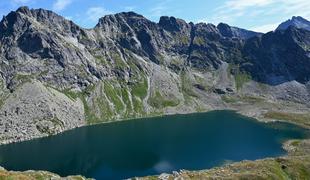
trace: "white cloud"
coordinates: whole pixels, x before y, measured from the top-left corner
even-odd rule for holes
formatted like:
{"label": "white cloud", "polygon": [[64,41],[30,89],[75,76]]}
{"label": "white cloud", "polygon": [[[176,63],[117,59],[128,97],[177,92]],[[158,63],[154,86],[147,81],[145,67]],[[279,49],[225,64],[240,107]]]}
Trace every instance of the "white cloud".
{"label": "white cloud", "polygon": [[112,12],[102,7],[92,7],[88,9],[86,13],[86,16],[87,14],[89,20],[94,22],[98,21],[99,18],[103,17],[103,16],[108,14],[112,14]]}
{"label": "white cloud", "polygon": [[71,17],[73,16],[65,16],[65,19],[70,20],[74,19]]}
{"label": "white cloud", "polygon": [[229,0],[225,2],[225,3],[214,10],[214,16],[213,16],[207,20],[209,20],[213,23],[217,24],[221,22],[230,23],[232,23],[237,19],[245,14],[247,14],[251,13],[252,15],[256,13],[257,14],[259,14],[259,9],[264,7],[273,3],[278,0]]}
{"label": "white cloud", "polygon": [[168,6],[167,4],[172,0],[164,0],[160,2],[159,3],[154,5],[154,7],[149,10],[151,18],[152,17],[159,17],[165,15],[169,15],[167,14],[168,10]]}
{"label": "white cloud", "polygon": [[133,11],[137,8],[134,6],[128,6],[124,7],[125,11]]}
{"label": "white cloud", "polygon": [[216,24],[220,22],[224,22],[230,24],[237,24],[240,20],[257,23],[256,27],[252,27],[253,30],[258,30],[264,32],[274,30],[273,28],[276,27],[275,23],[271,23],[277,21],[283,21],[287,19],[279,19],[285,17],[289,18],[298,15],[310,19],[310,10],[309,12],[310,5],[310,0],[229,0],[214,10],[214,15],[208,18],[204,18],[199,21],[202,22],[210,22]]}
{"label": "white cloud", "polygon": [[72,3],[72,0],[56,0],[56,1],[53,5],[53,10],[56,11],[61,11],[65,9],[66,7]]}
{"label": "white cloud", "polygon": [[265,6],[270,4],[274,2],[276,0],[229,0],[221,7],[219,7],[223,9],[227,8],[232,9],[241,10],[246,8],[256,6],[254,7],[261,6]]}
{"label": "white cloud", "polygon": [[13,0],[14,3],[21,4],[26,3],[32,1],[30,0]]}
{"label": "white cloud", "polygon": [[255,32],[260,32],[264,33],[275,30],[278,26],[280,23],[270,23],[272,24],[267,24],[263,25],[250,28],[250,30],[257,31]]}
{"label": "white cloud", "polygon": [[158,17],[162,16],[166,9],[164,6],[159,5],[155,7],[150,10],[152,16],[154,17]]}

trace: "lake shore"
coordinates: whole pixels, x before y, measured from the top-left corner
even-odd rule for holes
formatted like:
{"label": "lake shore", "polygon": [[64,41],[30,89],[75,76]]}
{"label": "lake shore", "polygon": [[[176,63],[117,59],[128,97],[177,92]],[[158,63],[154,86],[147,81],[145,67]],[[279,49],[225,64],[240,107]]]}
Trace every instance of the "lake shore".
{"label": "lake shore", "polygon": [[[151,180],[158,179],[162,180],[171,179],[251,179],[255,178],[266,179],[270,178],[277,179],[285,178],[300,179],[305,179],[310,177],[310,139],[305,140],[290,140],[284,143],[284,147],[288,153],[287,155],[275,158],[267,158],[254,161],[244,161],[232,163],[206,170],[194,171],[181,170],[177,172],[175,170],[172,175],[164,173],[156,176],[138,177],[130,178],[133,180]],[[0,178],[9,179],[7,178],[22,179],[28,179],[49,178],[53,177],[62,180],[73,180],[77,179],[86,180],[91,180],[81,176],[75,176],[61,177],[53,173],[42,171],[28,171],[22,172],[12,171],[8,171],[3,168],[0,168]]]}
{"label": "lake shore", "polygon": [[288,155],[275,158],[267,158],[259,160],[253,161],[244,161],[228,164],[210,169],[207,170],[193,171],[182,170],[178,172],[173,172],[173,174],[162,174],[157,176],[137,177],[131,179],[140,180],[167,179],[308,179],[310,176],[310,139],[305,140],[291,140],[286,142],[284,146],[287,151],[288,151]]}
{"label": "lake shore", "polygon": [[9,139],[0,139],[0,145],[15,143],[46,137],[55,135],[78,128],[82,127],[93,126],[110,123],[114,123],[131,120],[138,119],[144,119],[148,118],[166,116],[182,114],[204,113],[219,110],[230,110],[235,111],[242,115],[249,117],[261,122],[272,122],[276,121],[285,122],[291,123],[305,128],[310,129],[310,116],[309,107],[303,104],[296,103],[284,101],[270,102],[266,100],[263,101],[261,100],[254,102],[249,98],[239,98],[243,100],[237,102],[231,101],[227,101],[225,106],[210,106],[210,108],[199,111],[195,111],[187,109],[178,111],[174,110],[168,110],[160,114],[149,114],[145,116],[141,117],[128,118],[109,121],[91,124],[82,125],[67,129],[64,129],[54,134],[43,134],[34,136],[30,134],[27,134],[21,138]]}
{"label": "lake shore", "polygon": [[[302,140],[304,141],[297,140],[293,140],[291,141],[285,142],[283,145],[283,146],[286,151],[287,149],[288,155],[286,155],[278,158],[284,158],[289,157],[290,157],[289,159],[295,158],[295,156],[291,156],[292,152],[296,152],[296,145],[303,144],[305,144],[306,143],[299,143],[305,141],[310,141],[308,140]],[[239,166],[240,164],[249,163],[257,163],[257,162],[261,163],[263,162],[264,164],[265,161],[268,162],[272,161],[273,162],[276,160],[274,159],[279,159],[277,158],[268,158],[266,159],[254,161],[244,161],[237,163],[233,163],[236,164]],[[181,171],[179,172],[174,172],[173,176],[179,175],[183,173],[184,176],[184,172],[187,172],[187,174],[195,173],[199,171]],[[306,146],[298,146],[298,151],[301,152],[301,150],[304,150],[302,149],[308,147]],[[116,121],[119,123],[126,122],[124,121]],[[223,165],[225,166],[221,166],[221,167],[225,167],[228,165]],[[251,118],[251,120],[256,121],[256,120]],[[212,168],[211,170],[216,169],[218,168]],[[170,116],[168,115],[164,115],[168,117]],[[263,121],[266,122],[271,122],[269,121]],[[19,173],[24,173],[22,172],[16,172]],[[175,116],[179,116],[177,115],[172,115]],[[196,113],[194,114],[198,114],[200,113]],[[259,120],[257,121],[261,121],[263,120]],[[98,125],[94,125],[92,126],[96,126]],[[210,171],[209,170],[205,170],[208,171]],[[240,114],[239,111],[238,113]],[[97,124],[100,125],[102,124]],[[142,119],[141,117],[140,119]],[[13,171],[12,173],[14,173]],[[163,174],[162,176],[164,176]],[[154,177],[153,175],[152,177]],[[307,145],[307,142],[306,144]]]}

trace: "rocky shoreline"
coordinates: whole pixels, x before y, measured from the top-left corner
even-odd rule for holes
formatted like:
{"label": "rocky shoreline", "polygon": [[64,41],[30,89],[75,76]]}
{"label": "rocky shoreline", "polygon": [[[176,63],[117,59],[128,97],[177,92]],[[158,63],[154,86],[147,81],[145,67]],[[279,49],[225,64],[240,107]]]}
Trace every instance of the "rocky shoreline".
{"label": "rocky shoreline", "polygon": [[94,180],[90,178],[86,178],[82,176],[77,175],[75,176],[62,177],[54,173],[49,172],[45,171],[36,171],[30,170],[21,172],[19,171],[8,171],[2,167],[0,167],[0,179],[4,179],[21,180],[44,180]]}

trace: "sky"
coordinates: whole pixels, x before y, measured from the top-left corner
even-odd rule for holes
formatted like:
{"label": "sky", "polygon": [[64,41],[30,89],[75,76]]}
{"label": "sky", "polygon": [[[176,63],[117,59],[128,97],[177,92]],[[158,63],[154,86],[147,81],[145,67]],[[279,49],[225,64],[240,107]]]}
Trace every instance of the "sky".
{"label": "sky", "polygon": [[188,22],[198,23],[199,22],[212,23],[216,25],[221,21],[230,25],[261,32],[266,32],[274,30],[280,23],[291,18],[293,16],[301,16],[309,20],[310,18],[310,0],[0,0],[0,16],[7,15],[10,11],[14,11],[20,6],[27,6],[31,8],[42,8],[54,11],[68,19],[85,28],[93,28],[97,23],[99,18],[104,16],[104,15],[130,11],[134,11],[153,21],[158,22],[160,16],[172,16],[186,20]]}

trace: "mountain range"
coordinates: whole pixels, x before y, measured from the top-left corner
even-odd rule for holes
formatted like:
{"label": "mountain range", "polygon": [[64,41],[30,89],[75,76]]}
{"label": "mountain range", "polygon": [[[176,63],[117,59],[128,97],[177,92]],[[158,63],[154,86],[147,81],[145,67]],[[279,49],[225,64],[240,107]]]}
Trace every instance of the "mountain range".
{"label": "mountain range", "polygon": [[299,17],[283,23],[274,31],[263,34],[235,27],[222,23],[218,25],[200,23],[196,24],[173,17],[162,16],[157,24],[134,12],[125,12],[102,17],[93,29],[85,29],[51,11],[40,9],[30,9],[26,7],[21,7],[3,17],[0,27],[0,143],[8,143],[56,134],[66,130],[90,124],[114,121],[124,119],[155,116],[167,114],[200,112],[221,109],[234,109],[243,114],[261,119],[267,118],[266,114],[273,112],[309,112],[310,100],[310,40],[309,21]]}

